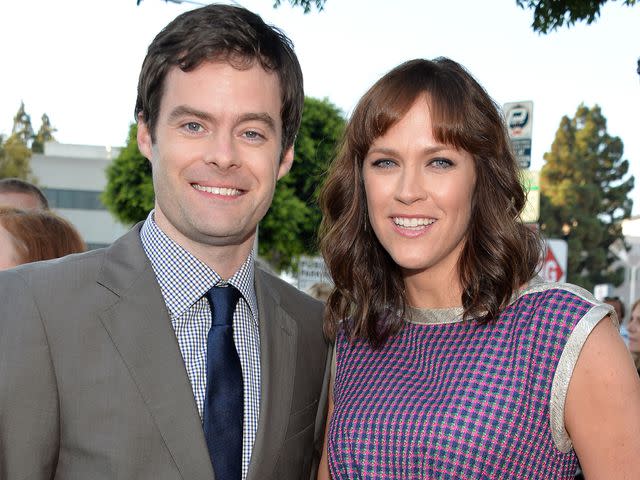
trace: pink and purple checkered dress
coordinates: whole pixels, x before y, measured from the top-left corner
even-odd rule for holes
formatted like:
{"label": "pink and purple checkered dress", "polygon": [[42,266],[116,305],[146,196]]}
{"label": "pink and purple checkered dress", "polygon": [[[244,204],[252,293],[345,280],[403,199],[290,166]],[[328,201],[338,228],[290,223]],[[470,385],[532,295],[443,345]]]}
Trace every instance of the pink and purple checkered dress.
{"label": "pink and purple checkered dress", "polygon": [[461,320],[461,309],[422,310],[412,309],[405,327],[379,350],[373,350],[363,340],[350,344],[343,334],[337,338],[334,389],[334,410],[329,429],[329,463],[333,480],[440,479],[573,479],[577,462],[564,426],[564,401],[571,374],[581,348],[594,326],[611,311],[609,306],[598,303],[584,290],[568,284],[548,284],[535,280],[503,311],[498,320],[487,325]]}

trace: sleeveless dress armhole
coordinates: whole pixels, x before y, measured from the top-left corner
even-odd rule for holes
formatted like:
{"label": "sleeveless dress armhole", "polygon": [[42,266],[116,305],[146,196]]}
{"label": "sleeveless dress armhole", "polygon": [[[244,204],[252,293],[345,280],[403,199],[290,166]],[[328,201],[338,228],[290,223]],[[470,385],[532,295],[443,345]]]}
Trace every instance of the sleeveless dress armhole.
{"label": "sleeveless dress armhole", "polygon": [[336,361],[337,363],[336,356],[337,348],[334,346],[332,353],[332,357],[330,371],[330,387],[331,385],[334,389],[335,387],[336,368]]}
{"label": "sleeveless dress armhole", "polygon": [[560,357],[552,382],[550,404],[550,423],[553,441],[557,449],[561,452],[566,453],[572,449],[572,442],[565,427],[564,418],[566,397],[570,381],[581,351],[589,335],[598,323],[608,316],[612,318],[614,325],[619,323],[615,312],[611,306],[606,304],[596,304],[578,321],[569,337]]}

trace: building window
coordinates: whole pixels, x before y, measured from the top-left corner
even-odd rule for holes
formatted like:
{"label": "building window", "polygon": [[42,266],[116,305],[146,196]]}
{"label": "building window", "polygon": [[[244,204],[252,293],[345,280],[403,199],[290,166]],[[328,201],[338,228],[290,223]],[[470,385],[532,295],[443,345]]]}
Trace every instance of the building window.
{"label": "building window", "polygon": [[42,188],[43,192],[49,201],[51,208],[94,210],[106,210],[100,199],[102,192],[96,191],[70,190],[62,189]]}

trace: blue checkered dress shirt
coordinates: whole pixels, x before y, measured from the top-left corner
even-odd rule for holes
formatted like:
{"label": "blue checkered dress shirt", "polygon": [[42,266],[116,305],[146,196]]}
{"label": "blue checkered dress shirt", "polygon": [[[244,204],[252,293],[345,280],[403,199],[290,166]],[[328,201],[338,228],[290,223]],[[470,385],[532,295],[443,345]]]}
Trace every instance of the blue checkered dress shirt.
{"label": "blue checkered dress shirt", "polygon": [[237,288],[241,294],[233,316],[234,341],[240,358],[244,387],[244,408],[242,478],[246,477],[256,434],[259,416],[261,367],[257,300],[254,287],[254,261],[252,252],[236,273],[226,282],[214,271],[169,238],[155,223],[152,211],[143,224],[140,235],[144,250],[150,261],[156,276],[180,347],[199,413],[202,419],[206,387],[207,336],[211,325],[211,311],[205,294],[211,287],[228,283]]}

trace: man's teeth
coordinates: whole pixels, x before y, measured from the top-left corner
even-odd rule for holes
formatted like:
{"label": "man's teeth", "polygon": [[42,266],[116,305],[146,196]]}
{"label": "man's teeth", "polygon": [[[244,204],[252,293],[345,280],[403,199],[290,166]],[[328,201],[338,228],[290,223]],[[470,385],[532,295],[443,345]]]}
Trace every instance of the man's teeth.
{"label": "man's teeth", "polygon": [[213,187],[204,186],[197,184],[193,184],[193,187],[197,190],[213,194],[227,196],[236,196],[240,194],[240,190],[231,188],[227,188]]}
{"label": "man's teeth", "polygon": [[394,217],[393,220],[395,224],[401,227],[405,228],[409,228],[424,227],[429,225],[435,222],[437,220],[428,218],[412,218],[398,217]]}

